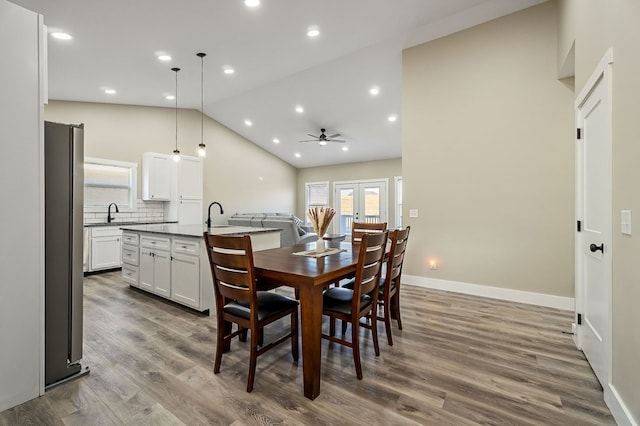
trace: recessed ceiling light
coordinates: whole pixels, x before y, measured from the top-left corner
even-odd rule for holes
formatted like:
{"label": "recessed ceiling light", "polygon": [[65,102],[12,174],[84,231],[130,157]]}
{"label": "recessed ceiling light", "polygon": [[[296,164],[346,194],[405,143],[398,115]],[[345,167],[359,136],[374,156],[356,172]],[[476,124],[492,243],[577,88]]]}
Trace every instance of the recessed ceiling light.
{"label": "recessed ceiling light", "polygon": [[388,121],[391,122],[395,122],[397,121],[397,117],[394,113],[394,115],[390,115],[388,118]]}
{"label": "recessed ceiling light", "polygon": [[370,94],[376,96],[374,95],[378,95],[380,91],[379,87],[375,86],[370,89]]}
{"label": "recessed ceiling light", "polygon": [[346,151],[345,152],[349,150],[350,149],[346,146],[343,146],[342,149],[342,151]]}
{"label": "recessed ceiling light", "polygon": [[304,112],[304,108],[301,106],[299,105],[295,107],[295,111],[298,113],[302,113]]}
{"label": "recessed ceiling light", "polygon": [[230,75],[235,73],[235,70],[230,66],[226,65],[222,67],[224,74]]}
{"label": "recessed ceiling light", "polygon": [[247,120],[246,118],[244,122],[246,126],[252,126],[253,122],[248,119]]}
{"label": "recessed ceiling light", "polygon": [[247,7],[256,7],[260,5],[260,0],[245,0],[244,2]]}
{"label": "recessed ceiling light", "polygon": [[175,98],[175,96],[173,95],[167,95],[164,97],[168,100],[174,100]]}
{"label": "recessed ceiling light", "polygon": [[293,155],[297,158],[300,158],[301,156],[301,154],[300,153],[296,153]]}
{"label": "recessed ceiling light", "polygon": [[115,94],[116,92],[116,90],[112,89],[105,89],[104,92],[106,94]]}
{"label": "recessed ceiling light", "polygon": [[279,144],[280,142],[281,141],[277,138],[274,138],[273,141],[275,144]]}
{"label": "recessed ceiling light", "polygon": [[68,40],[72,39],[72,36],[66,33],[60,32],[55,32],[51,34],[51,36],[57,39],[64,40]]}
{"label": "recessed ceiling light", "polygon": [[170,61],[172,59],[171,56],[162,54],[164,55],[158,55],[158,59],[161,61],[165,61],[163,62]]}
{"label": "recessed ceiling light", "polygon": [[307,32],[308,37],[313,38],[318,37],[320,33],[319,29],[317,25],[311,25],[313,26],[309,26]]}

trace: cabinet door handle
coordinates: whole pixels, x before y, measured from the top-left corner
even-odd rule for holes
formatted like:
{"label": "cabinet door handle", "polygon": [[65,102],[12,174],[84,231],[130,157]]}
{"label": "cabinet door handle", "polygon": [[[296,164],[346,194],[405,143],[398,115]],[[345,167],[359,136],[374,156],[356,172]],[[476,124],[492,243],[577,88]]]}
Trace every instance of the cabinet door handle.
{"label": "cabinet door handle", "polygon": [[185,249],[188,247],[185,245],[180,246],[184,249]]}
{"label": "cabinet door handle", "polygon": [[121,241],[119,240],[121,239],[117,238],[117,242]]}

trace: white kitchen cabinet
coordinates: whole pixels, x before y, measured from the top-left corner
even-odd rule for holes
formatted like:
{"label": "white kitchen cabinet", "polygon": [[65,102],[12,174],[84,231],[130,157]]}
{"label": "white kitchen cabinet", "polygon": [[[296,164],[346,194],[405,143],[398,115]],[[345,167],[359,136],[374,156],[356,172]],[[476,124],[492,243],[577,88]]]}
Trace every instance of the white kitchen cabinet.
{"label": "white kitchen cabinet", "polygon": [[139,238],[138,234],[124,232],[122,236],[122,273],[123,279],[131,285],[136,287],[140,287],[139,276],[140,255],[139,250]]}
{"label": "white kitchen cabinet", "polygon": [[148,201],[169,201],[171,197],[172,187],[172,170],[174,161],[169,155],[157,153],[147,152],[143,153],[142,166],[142,178],[143,200]]}
{"label": "white kitchen cabinet", "polygon": [[201,224],[204,222],[203,217],[203,205],[202,201],[203,183],[203,175],[202,158],[196,157],[182,156],[180,161],[173,164],[172,187],[171,195],[167,209],[167,220],[172,221],[176,221],[181,224]]}
{"label": "white kitchen cabinet", "polygon": [[177,254],[172,254],[171,267],[171,299],[195,308],[199,308],[200,302],[200,261],[199,256],[193,256]]}
{"label": "white kitchen cabinet", "polygon": [[152,292],[161,296],[169,298],[171,294],[171,270],[170,239],[145,235],[140,237],[140,259],[139,276],[140,288]]}
{"label": "white kitchen cabinet", "polygon": [[122,266],[121,255],[121,241],[122,231],[117,227],[96,227],[91,229],[90,244],[90,263],[89,272],[107,269],[118,268]]}

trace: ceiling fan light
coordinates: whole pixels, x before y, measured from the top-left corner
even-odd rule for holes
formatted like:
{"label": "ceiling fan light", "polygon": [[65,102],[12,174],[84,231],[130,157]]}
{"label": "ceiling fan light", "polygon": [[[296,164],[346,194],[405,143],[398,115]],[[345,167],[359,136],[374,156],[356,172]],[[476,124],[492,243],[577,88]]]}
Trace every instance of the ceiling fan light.
{"label": "ceiling fan light", "polygon": [[319,143],[320,146],[324,146],[327,145],[327,141],[325,140],[320,140]]}

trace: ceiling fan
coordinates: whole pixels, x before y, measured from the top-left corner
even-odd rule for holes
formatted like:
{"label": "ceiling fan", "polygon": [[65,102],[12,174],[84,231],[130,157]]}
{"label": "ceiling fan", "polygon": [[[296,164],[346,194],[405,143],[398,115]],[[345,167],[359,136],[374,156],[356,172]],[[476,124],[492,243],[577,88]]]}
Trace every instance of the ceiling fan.
{"label": "ceiling fan", "polygon": [[334,139],[341,135],[338,133],[329,136],[325,135],[326,129],[322,128],[319,136],[311,134],[307,135],[315,139],[302,140],[298,142],[318,142],[322,146],[326,145],[328,142],[343,143],[347,141],[339,139]]}

